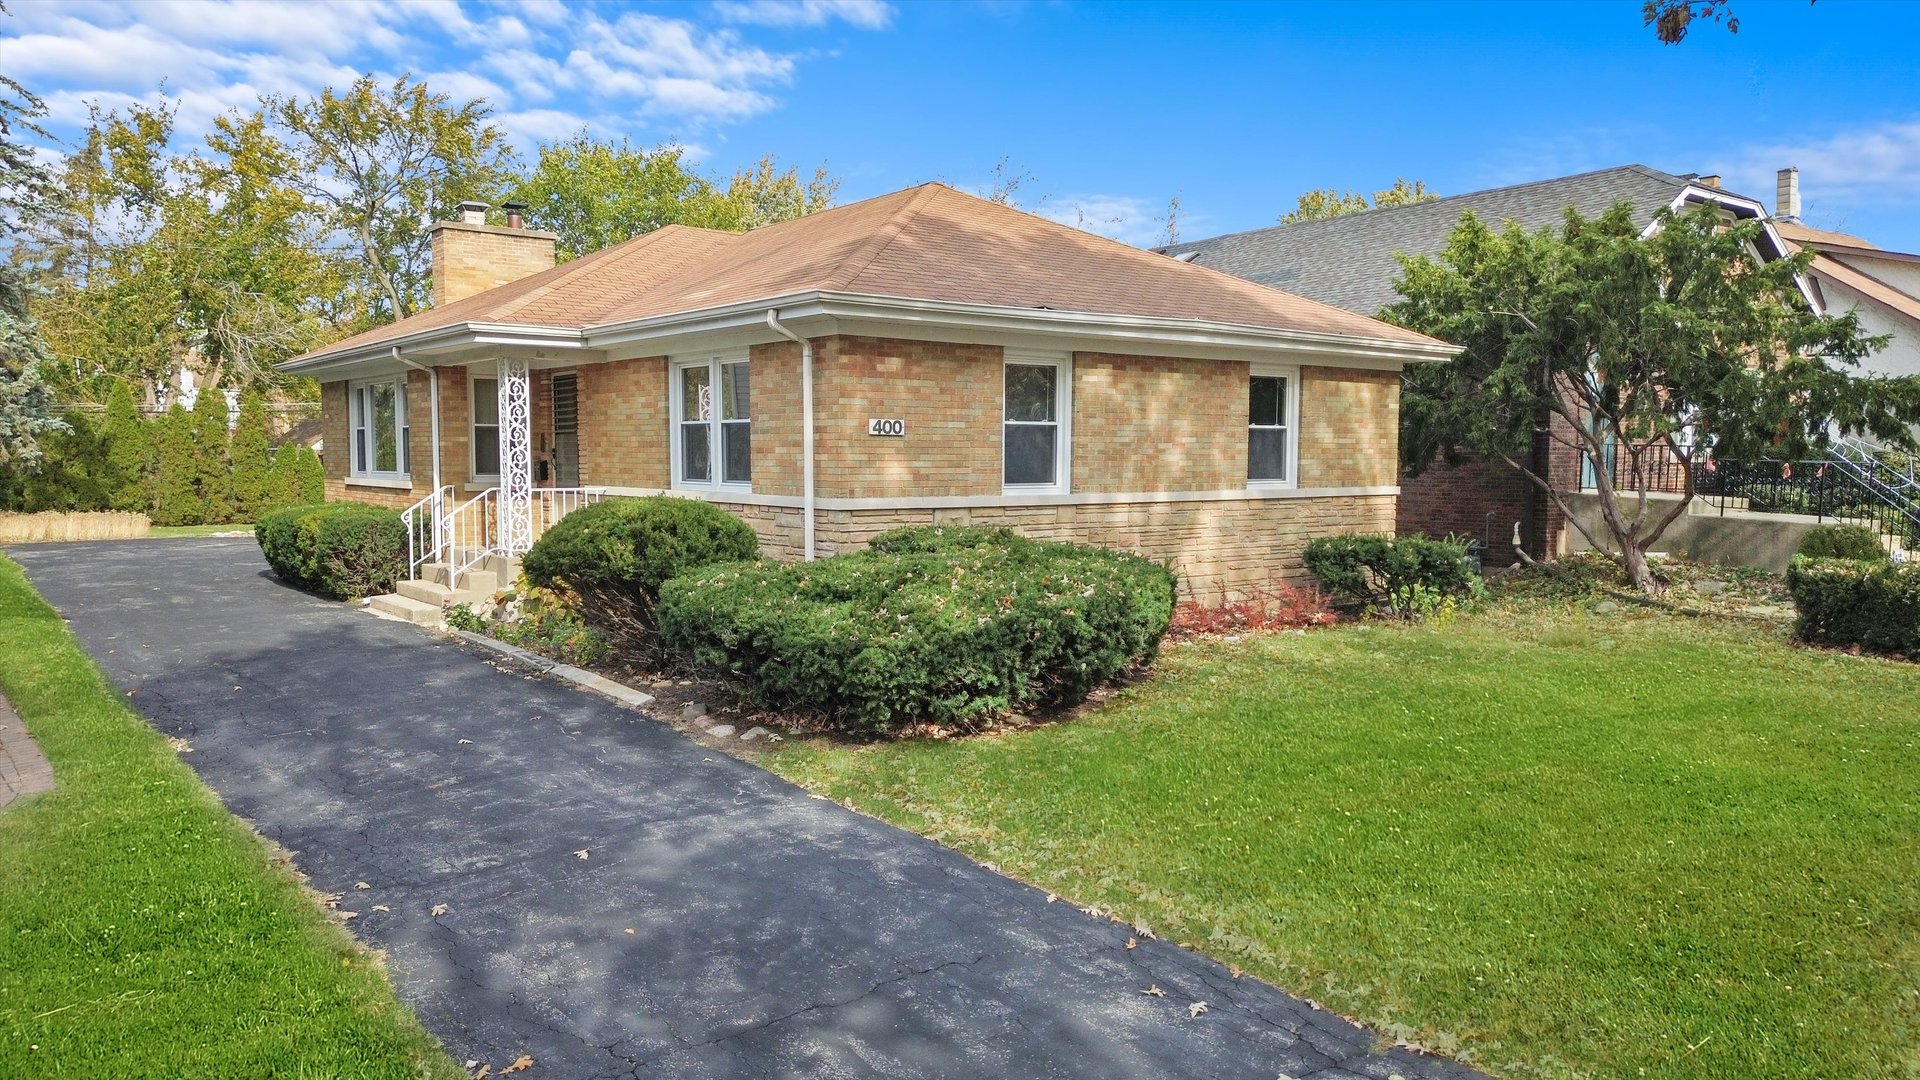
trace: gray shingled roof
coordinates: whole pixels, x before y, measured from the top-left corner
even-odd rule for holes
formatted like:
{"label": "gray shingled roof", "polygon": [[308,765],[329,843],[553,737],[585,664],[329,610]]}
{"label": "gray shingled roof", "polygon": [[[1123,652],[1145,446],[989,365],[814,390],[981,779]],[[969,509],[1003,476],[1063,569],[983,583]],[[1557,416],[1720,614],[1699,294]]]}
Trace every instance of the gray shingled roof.
{"label": "gray shingled roof", "polygon": [[1392,282],[1401,272],[1394,253],[1437,254],[1462,212],[1469,209],[1495,228],[1510,220],[1532,231],[1559,223],[1567,206],[1590,218],[1623,201],[1631,204],[1643,226],[1684,191],[1691,177],[1668,174],[1638,164],[1449,197],[1431,202],[1364,212],[1318,221],[1278,226],[1174,245],[1160,250],[1172,256],[1192,251],[1194,263],[1362,314],[1373,315],[1399,299]]}

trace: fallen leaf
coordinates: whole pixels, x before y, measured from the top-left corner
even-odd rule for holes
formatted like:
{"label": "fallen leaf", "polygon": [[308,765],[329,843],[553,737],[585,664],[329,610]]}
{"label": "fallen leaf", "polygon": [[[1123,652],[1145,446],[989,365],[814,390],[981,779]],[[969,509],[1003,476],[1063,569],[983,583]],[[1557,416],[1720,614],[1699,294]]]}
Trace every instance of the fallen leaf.
{"label": "fallen leaf", "polygon": [[482,1064],[478,1070],[474,1072],[472,1080],[484,1080],[492,1074],[491,1064]]}
{"label": "fallen leaf", "polygon": [[1125,948],[1129,950],[1133,950],[1137,948],[1138,944],[1138,939],[1134,937],[1129,937],[1125,943]]}
{"label": "fallen leaf", "polygon": [[438,918],[448,913],[449,909],[448,905],[444,904],[437,904],[432,907],[430,911],[430,916],[434,918]]}
{"label": "fallen leaf", "polygon": [[463,738],[458,740],[457,745],[472,745],[473,740]]}
{"label": "fallen leaf", "polygon": [[358,918],[360,913],[354,911],[339,911],[338,916],[342,921],[346,921]]}
{"label": "fallen leaf", "polygon": [[371,910],[375,912],[389,912],[390,910],[389,905],[379,904],[372,905]]}
{"label": "fallen leaf", "polygon": [[327,893],[321,895],[321,899],[328,909],[336,909],[344,894],[339,893]]}
{"label": "fallen leaf", "polygon": [[1189,1007],[1190,1018],[1196,1018],[1204,1014],[1209,1011],[1209,1007],[1207,1003],[1203,1001],[1198,1001],[1190,1004]]}
{"label": "fallen leaf", "polygon": [[1163,999],[1166,995],[1165,991],[1155,984],[1140,992],[1145,995]]}
{"label": "fallen leaf", "polygon": [[531,1068],[535,1063],[533,1058],[529,1055],[524,1054],[502,1070],[501,1075],[504,1075],[521,1071]]}
{"label": "fallen leaf", "polygon": [[1046,896],[1046,903],[1050,904],[1058,902],[1059,898],[1056,894],[1049,892]]}
{"label": "fallen leaf", "polygon": [[627,935],[633,935],[637,932],[632,928],[626,928],[623,932]]}
{"label": "fallen leaf", "polygon": [[370,884],[364,881],[356,881],[354,888],[358,890],[367,890],[372,887]]}
{"label": "fallen leaf", "polygon": [[1244,974],[1244,970],[1235,965],[1229,965],[1228,969],[1231,977],[1236,979],[1241,978]]}
{"label": "fallen leaf", "polygon": [[1154,939],[1155,935],[1149,926],[1143,923],[1136,923],[1133,927],[1135,933],[1141,937],[1149,939]]}
{"label": "fallen leaf", "polygon": [[584,861],[588,860],[590,853],[590,849],[580,849],[572,853],[576,858]]}

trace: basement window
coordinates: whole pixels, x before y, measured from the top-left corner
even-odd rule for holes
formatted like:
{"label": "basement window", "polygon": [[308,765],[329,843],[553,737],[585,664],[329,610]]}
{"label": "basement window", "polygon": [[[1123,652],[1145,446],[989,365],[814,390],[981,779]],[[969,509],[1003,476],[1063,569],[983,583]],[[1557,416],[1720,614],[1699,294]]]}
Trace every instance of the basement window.
{"label": "basement window", "polygon": [[410,433],[407,415],[406,376],[402,374],[386,378],[351,382],[348,389],[351,454],[350,475],[358,477],[406,479],[409,471],[408,449]]}
{"label": "basement window", "polygon": [[675,363],[670,393],[674,434],[671,447],[674,487],[751,490],[752,449],[751,438],[751,373],[745,357],[725,356]]}
{"label": "basement window", "polygon": [[1250,370],[1248,417],[1248,487],[1293,487],[1296,481],[1297,439],[1297,373],[1296,369],[1255,366]]}

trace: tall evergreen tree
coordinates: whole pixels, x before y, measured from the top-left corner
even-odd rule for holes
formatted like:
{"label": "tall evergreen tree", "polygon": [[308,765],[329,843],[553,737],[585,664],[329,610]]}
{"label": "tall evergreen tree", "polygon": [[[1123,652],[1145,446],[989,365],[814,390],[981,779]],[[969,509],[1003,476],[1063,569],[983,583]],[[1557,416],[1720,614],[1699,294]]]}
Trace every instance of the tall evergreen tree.
{"label": "tall evergreen tree", "polygon": [[130,385],[122,380],[116,384],[109,397],[101,432],[106,444],[109,493],[108,500],[113,509],[134,512],[147,512],[152,505],[153,440],[149,422],[142,416],[134,402]]}
{"label": "tall evergreen tree", "polygon": [[230,437],[227,398],[216,386],[208,385],[199,390],[192,413],[195,481],[203,511],[203,520],[211,525],[234,521],[234,501],[231,464],[229,458]]}
{"label": "tall evergreen tree", "polygon": [[268,415],[264,397],[257,391],[249,391],[242,396],[240,408],[230,447],[233,510],[238,520],[252,521],[275,501],[270,472],[272,465],[269,446]]}
{"label": "tall evergreen tree", "polygon": [[205,510],[197,485],[197,465],[194,452],[193,417],[176,400],[155,424],[155,494],[151,517],[157,525],[189,525],[203,523]]}
{"label": "tall evergreen tree", "polygon": [[317,504],[325,501],[325,479],[323,465],[318,455],[309,447],[304,445],[296,448],[294,460],[295,502],[304,505]]}

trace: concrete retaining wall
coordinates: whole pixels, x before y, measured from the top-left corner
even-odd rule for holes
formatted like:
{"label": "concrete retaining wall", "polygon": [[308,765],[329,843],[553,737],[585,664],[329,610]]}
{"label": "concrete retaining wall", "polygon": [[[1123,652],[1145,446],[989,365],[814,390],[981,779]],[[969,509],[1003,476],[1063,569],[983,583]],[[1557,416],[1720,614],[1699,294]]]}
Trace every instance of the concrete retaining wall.
{"label": "concrete retaining wall", "polygon": [[[1817,526],[1835,524],[1835,520],[1799,515],[1729,510],[1724,513],[1704,500],[1695,499],[1685,515],[1673,523],[1654,547],[1695,562],[1750,566],[1782,574],[1806,533]],[[1573,493],[1566,497],[1576,521],[1596,535],[1604,536],[1607,531],[1599,509],[1599,497],[1591,493]],[[1650,513],[1659,513],[1675,505],[1680,496],[1651,493],[1648,498]],[[1569,529],[1565,535],[1566,551],[1587,550],[1591,547],[1577,529]]]}

